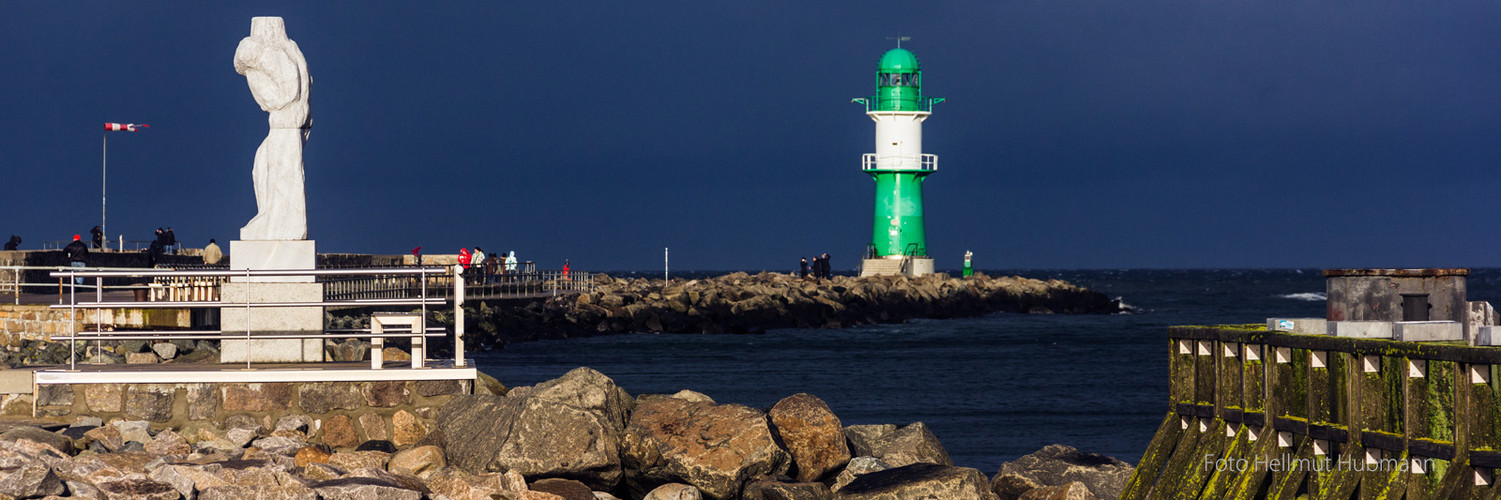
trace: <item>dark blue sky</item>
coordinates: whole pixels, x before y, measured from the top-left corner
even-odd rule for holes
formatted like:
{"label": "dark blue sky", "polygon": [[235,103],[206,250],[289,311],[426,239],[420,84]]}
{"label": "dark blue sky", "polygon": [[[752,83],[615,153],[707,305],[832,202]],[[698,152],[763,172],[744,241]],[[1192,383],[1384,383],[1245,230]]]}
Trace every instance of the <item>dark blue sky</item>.
{"label": "dark blue sky", "polygon": [[109,135],[109,230],[137,240],[168,224],[190,244],[234,239],[255,210],[249,166],[268,125],[231,60],[255,15],[280,15],[309,62],[315,123],[305,155],[310,234],[323,252],[446,253],[477,245],[556,267],[565,256],[581,269],[660,269],[663,247],[671,247],[674,269],[790,269],[798,257],[828,250],[839,268],[851,267],[869,239],[874,185],[859,169],[860,154],[873,151],[873,124],[850,99],[874,92],[876,60],[900,33],[922,61],[927,95],[947,97],[925,125],[925,151],[940,156],[940,170],[925,183],[930,251],[949,269],[971,248],[980,267],[1035,267],[1498,266],[1497,198],[1501,144],[1501,4],[1490,1],[1340,3],[1087,1],[897,2],[412,2],[247,4],[214,2],[0,3],[0,172],[0,233],[22,235],[30,249],[98,225],[102,122],[150,122],[147,133]]}

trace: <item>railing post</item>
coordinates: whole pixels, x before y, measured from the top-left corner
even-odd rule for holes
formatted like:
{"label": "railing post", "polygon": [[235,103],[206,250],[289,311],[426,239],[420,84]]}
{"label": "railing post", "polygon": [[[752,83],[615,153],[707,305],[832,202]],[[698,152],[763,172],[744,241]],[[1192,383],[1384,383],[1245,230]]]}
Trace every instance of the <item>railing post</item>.
{"label": "railing post", "polygon": [[455,323],[454,334],[455,368],[464,367],[464,312],[462,307],[464,300],[464,280],[461,266],[455,264],[453,268],[454,294],[454,319]]}

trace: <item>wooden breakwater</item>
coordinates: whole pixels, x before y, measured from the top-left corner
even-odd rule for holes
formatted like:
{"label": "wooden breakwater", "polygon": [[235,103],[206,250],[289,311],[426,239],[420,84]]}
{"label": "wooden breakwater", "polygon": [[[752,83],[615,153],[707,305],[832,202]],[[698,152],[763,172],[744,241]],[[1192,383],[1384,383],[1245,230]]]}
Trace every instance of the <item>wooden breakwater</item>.
{"label": "wooden breakwater", "polygon": [[1292,498],[1329,499],[1371,498],[1412,499],[1495,498],[1501,491],[1494,485],[1501,458],[1500,349],[1455,343],[1425,343],[1272,332],[1259,325],[1206,327],[1176,327],[1169,330],[1170,408],[1142,459],[1122,499],[1195,498],[1201,499]]}

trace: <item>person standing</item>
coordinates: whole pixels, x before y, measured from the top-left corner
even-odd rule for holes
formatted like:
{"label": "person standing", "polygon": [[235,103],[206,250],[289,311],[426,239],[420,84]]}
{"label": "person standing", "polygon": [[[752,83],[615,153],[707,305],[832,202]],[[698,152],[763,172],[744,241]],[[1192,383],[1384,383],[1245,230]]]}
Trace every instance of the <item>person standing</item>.
{"label": "person standing", "polygon": [[801,278],[807,278],[809,270],[809,265],[808,261],[806,257],[802,257],[800,261],[799,270]]}
{"label": "person standing", "polygon": [[832,270],[830,262],[830,255],[827,253],[823,253],[821,257],[821,265],[820,263],[822,277],[826,279],[832,279]]}
{"label": "person standing", "polygon": [[470,252],[467,248],[461,248],[458,255],[457,260],[463,269],[467,271],[469,267],[471,262],[472,256]]}
{"label": "person standing", "polygon": [[493,277],[499,274],[500,260],[497,254],[490,254],[482,263],[487,278],[487,282],[492,282],[496,279]]}
{"label": "person standing", "polygon": [[103,234],[100,226],[95,225],[90,231],[93,247],[94,249],[98,249],[102,248],[103,240]]}
{"label": "person standing", "polygon": [[471,262],[473,265],[474,274],[478,276],[479,280],[478,281],[482,283],[485,279],[484,272],[484,264],[487,258],[486,254],[480,247],[476,246],[471,257]]}
{"label": "person standing", "polygon": [[[85,267],[88,253],[88,246],[81,241],[81,236],[75,234],[71,243],[64,248],[64,252],[70,266],[74,268],[81,268]],[[75,279],[75,283],[79,285],[83,284],[84,279],[80,277]]]}
{"label": "person standing", "polygon": [[205,248],[202,255],[204,264],[209,265],[216,265],[222,261],[223,255],[222,250],[212,238]]}
{"label": "person standing", "polygon": [[168,226],[164,233],[164,246],[170,250],[171,254],[176,255],[179,249],[178,242],[175,237],[175,234],[172,227]]}
{"label": "person standing", "polygon": [[505,261],[505,268],[508,273],[514,273],[517,269],[517,260],[514,251],[509,251]]}
{"label": "person standing", "polygon": [[21,237],[17,235],[11,235],[10,239],[6,242],[4,246],[4,250],[8,251],[12,251],[17,250],[19,245],[22,241]]}
{"label": "person standing", "polygon": [[571,279],[569,277],[570,267],[569,260],[566,258],[562,268],[562,276],[565,281],[570,281]]}

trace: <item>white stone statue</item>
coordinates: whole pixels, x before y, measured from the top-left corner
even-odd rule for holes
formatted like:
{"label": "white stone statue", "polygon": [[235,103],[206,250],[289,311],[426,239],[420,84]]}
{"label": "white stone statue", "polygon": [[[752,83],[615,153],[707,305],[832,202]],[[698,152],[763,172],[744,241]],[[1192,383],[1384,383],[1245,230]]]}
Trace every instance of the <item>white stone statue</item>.
{"label": "white stone statue", "polygon": [[240,239],[245,240],[304,240],[307,236],[306,213],[302,152],[312,124],[308,101],[311,81],[305,60],[296,43],[287,37],[283,20],[279,17],[253,17],[250,36],[240,42],[233,59],[236,72],[245,76],[252,94],[262,110],[269,113],[270,132],[256,152],[252,174],[258,213],[241,230]]}

